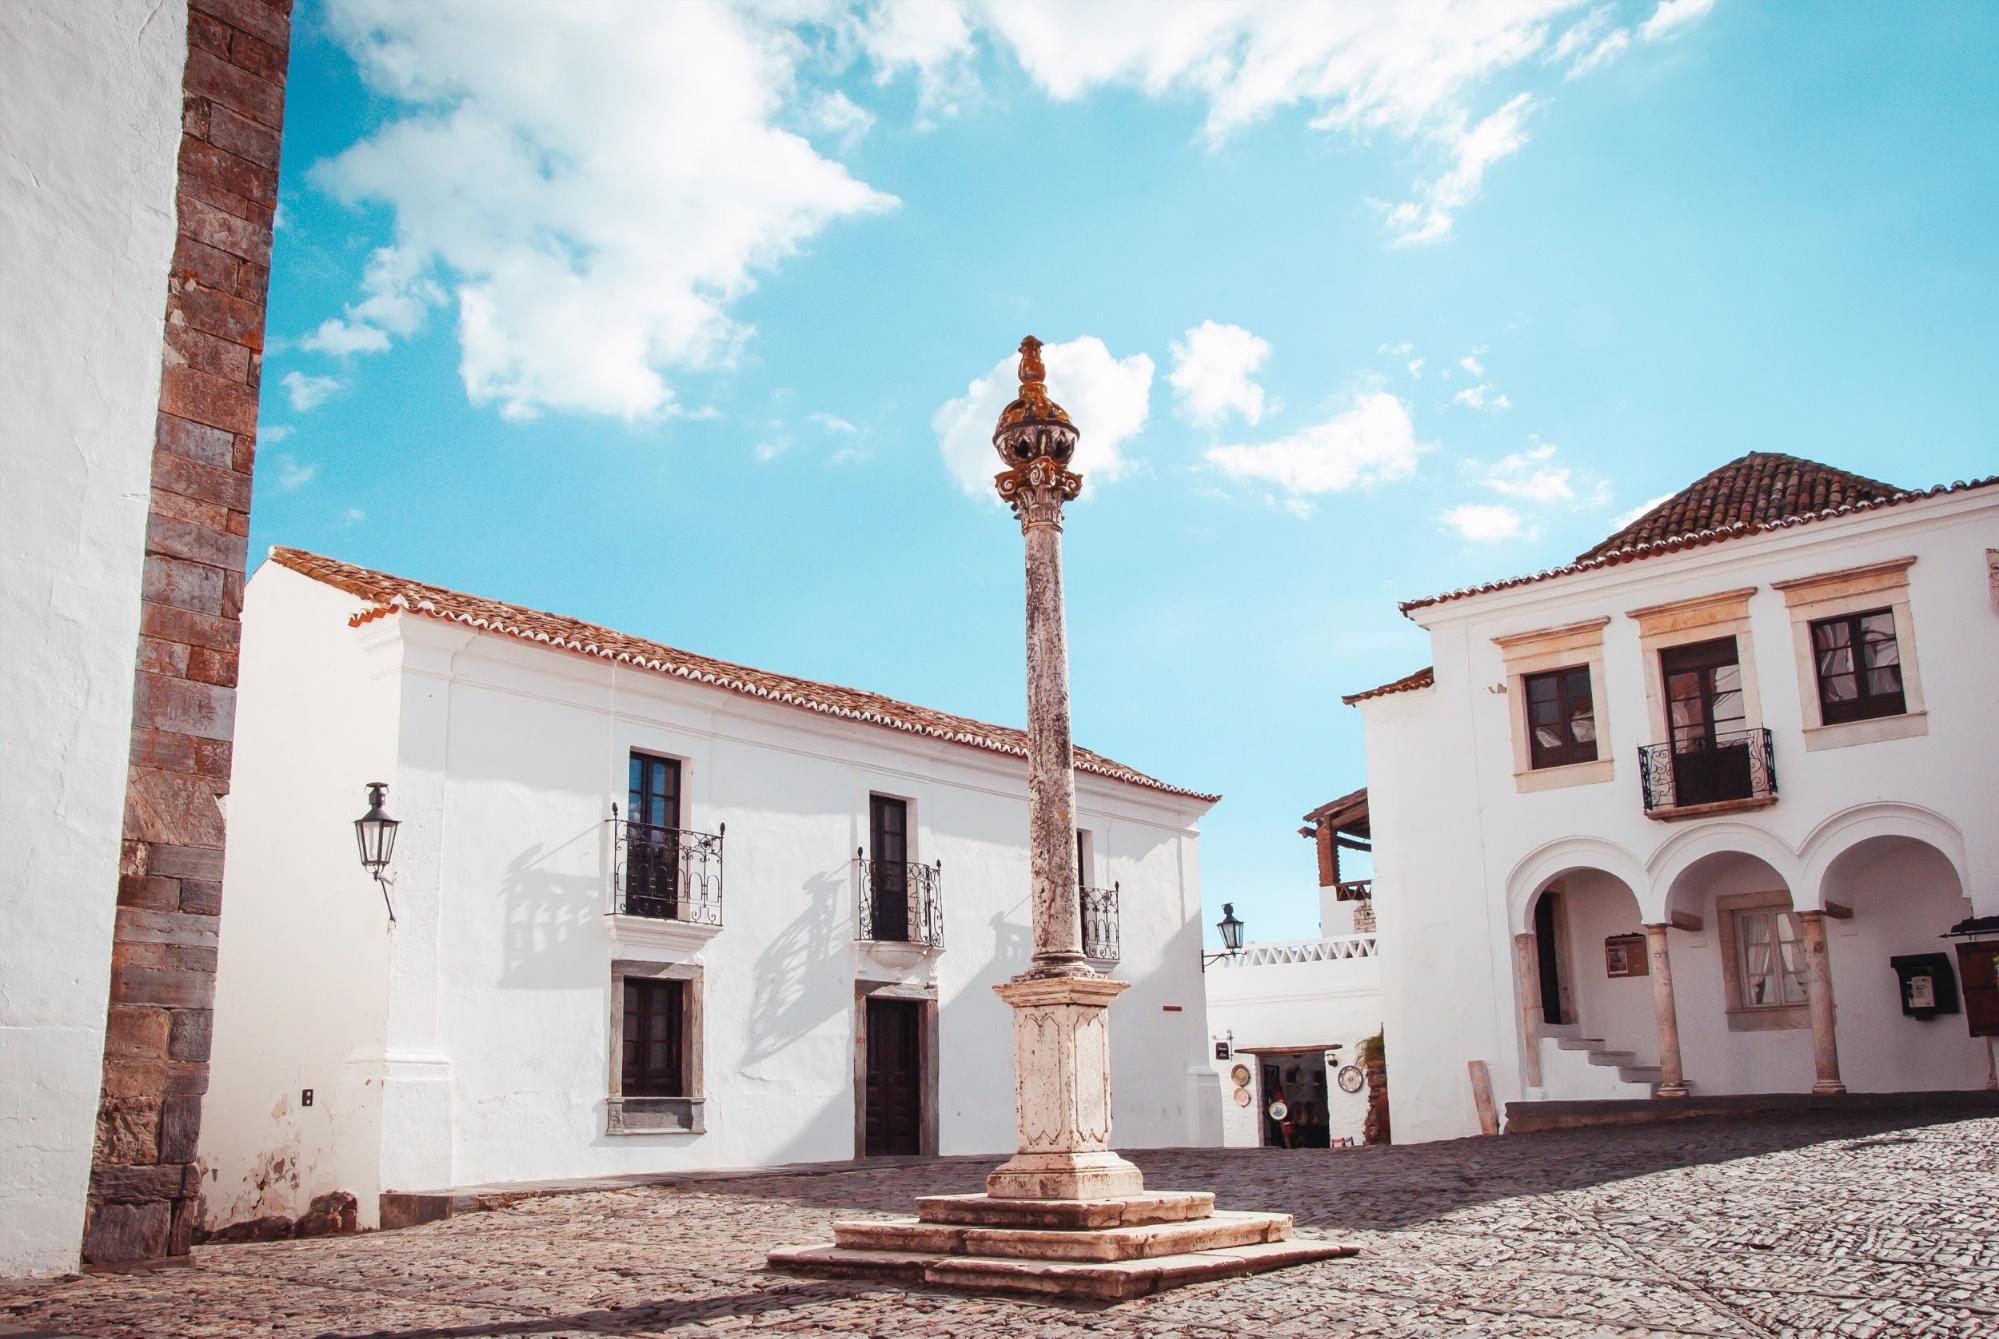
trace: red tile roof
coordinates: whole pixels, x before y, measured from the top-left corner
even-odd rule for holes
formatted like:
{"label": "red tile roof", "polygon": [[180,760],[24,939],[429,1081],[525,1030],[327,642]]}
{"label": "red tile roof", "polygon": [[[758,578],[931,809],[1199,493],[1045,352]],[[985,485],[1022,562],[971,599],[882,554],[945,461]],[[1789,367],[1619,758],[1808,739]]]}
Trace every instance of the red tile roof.
{"label": "red tile roof", "polygon": [[1399,604],[1404,615],[1425,607],[1794,526],[1803,525],[1999,484],[1999,475],[1918,490],[1902,490],[1840,470],[1778,453],[1750,453],[1709,474],[1563,567],[1462,588]]}
{"label": "red tile roof", "polygon": [[1414,672],[1386,684],[1341,697],[1344,704],[1353,705],[1362,701],[1398,693],[1413,691],[1434,686],[1434,667],[1424,667]]}
{"label": "red tile roof", "polygon": [[[933,710],[864,691],[750,668],[692,653],[578,620],[406,579],[293,548],[274,547],[269,556],[274,563],[368,601],[371,607],[349,620],[355,625],[401,612],[455,622],[523,640],[625,664],[810,711],[1023,758],[1027,755],[1025,732]],[[1208,803],[1218,802],[1220,796],[1171,785],[1080,747],[1074,751],[1078,771]]]}

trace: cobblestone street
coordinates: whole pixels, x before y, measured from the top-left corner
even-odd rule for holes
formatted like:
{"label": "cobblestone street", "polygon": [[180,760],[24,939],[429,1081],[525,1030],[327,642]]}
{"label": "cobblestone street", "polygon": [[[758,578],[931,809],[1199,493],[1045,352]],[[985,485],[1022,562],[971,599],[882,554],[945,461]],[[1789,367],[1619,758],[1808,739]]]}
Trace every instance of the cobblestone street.
{"label": "cobblestone street", "polygon": [[1221,1208],[1291,1211],[1302,1234],[1362,1245],[1358,1258],[1188,1289],[1108,1308],[1080,1309],[772,1275],[761,1268],[769,1247],[825,1239],[836,1214],[906,1212],[916,1194],[978,1189],[985,1166],[964,1162],[552,1196],[406,1231],[272,1244],[197,1248],[193,1268],[0,1286],[0,1334],[163,1336],[228,1335],[421,1337],[618,1335],[741,1329],[767,1333],[920,1336],[1132,1334],[1149,1336],[1466,1335],[1999,1335],[1999,1118],[1920,1125],[1881,1115],[1727,1122],[1516,1136],[1408,1148],[1283,1153],[1248,1150],[1134,1155],[1154,1187],[1215,1190]]}

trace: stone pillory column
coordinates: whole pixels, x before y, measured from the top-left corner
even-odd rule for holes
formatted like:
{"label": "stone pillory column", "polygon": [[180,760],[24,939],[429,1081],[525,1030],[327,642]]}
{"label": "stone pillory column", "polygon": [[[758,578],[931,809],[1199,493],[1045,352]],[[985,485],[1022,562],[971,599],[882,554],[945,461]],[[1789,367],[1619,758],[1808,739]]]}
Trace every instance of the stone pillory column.
{"label": "stone pillory column", "polygon": [[1108,1007],[1128,984],[1093,972],[1082,949],[1076,864],[1074,762],[1070,728],[1060,553],[1062,505],[1078,495],[1082,480],[1068,468],[1079,435],[1065,412],[1048,397],[1038,339],[1020,344],[1020,394],[1002,413],[992,440],[1006,466],[995,484],[1020,521],[1025,543],[1029,763],[1032,959],[1026,972],[994,988],[1013,1011],[1017,1138],[1015,1155],[989,1176],[985,1195],[934,1195],[918,1198],[916,1218],[835,1222],[834,1244],[781,1248],[768,1257],[773,1267],[804,1272],[1079,1299],[1118,1300],[1177,1286],[1355,1254],[1356,1247],[1292,1239],[1288,1213],[1215,1213],[1211,1192],[1144,1191],[1140,1170],[1110,1150],[1111,1100]]}
{"label": "stone pillory column", "polygon": [[1020,344],[1020,392],[1001,414],[992,441],[1006,468],[996,476],[995,485],[1020,522],[1025,548],[1027,710],[1029,762],[1032,960],[1028,971],[994,989],[1013,1008],[1018,1152],[988,1178],[988,1192],[996,1198],[1082,1200],[1131,1195],[1143,1189],[1140,1170],[1110,1151],[1109,1004],[1128,984],[1096,975],[1082,953],[1075,835],[1073,742],[1071,733],[1060,547],[1063,503],[1079,495],[1082,479],[1067,469],[1079,437],[1067,414],[1047,393],[1039,341],[1030,336]]}

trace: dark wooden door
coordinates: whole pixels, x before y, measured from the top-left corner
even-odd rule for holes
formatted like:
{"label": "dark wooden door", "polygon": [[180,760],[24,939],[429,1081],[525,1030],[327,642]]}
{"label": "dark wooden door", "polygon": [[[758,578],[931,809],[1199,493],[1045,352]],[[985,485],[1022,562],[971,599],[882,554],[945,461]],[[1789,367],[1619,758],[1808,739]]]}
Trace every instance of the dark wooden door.
{"label": "dark wooden door", "polygon": [[1736,639],[1730,637],[1662,650],[1661,671],[1665,687],[1673,753],[1675,804],[1683,806],[1747,797],[1751,792],[1750,748]]}
{"label": "dark wooden door", "polygon": [[634,753],[629,758],[625,909],[628,914],[671,919],[678,915],[678,870],[681,788],[679,761]]}
{"label": "dark wooden door", "polygon": [[908,869],[907,804],[901,799],[871,795],[870,831],[872,922],[874,940],[904,942],[910,939],[910,917]]}
{"label": "dark wooden door", "polygon": [[1569,1022],[1562,1004],[1560,963],[1558,941],[1559,893],[1545,890],[1537,901],[1534,912],[1534,923],[1540,996],[1546,1023],[1560,1025]]}
{"label": "dark wooden door", "polygon": [[867,1000],[865,1147],[866,1156],[913,1155],[922,1152],[923,1038],[922,1004],[910,1000],[872,999]]}

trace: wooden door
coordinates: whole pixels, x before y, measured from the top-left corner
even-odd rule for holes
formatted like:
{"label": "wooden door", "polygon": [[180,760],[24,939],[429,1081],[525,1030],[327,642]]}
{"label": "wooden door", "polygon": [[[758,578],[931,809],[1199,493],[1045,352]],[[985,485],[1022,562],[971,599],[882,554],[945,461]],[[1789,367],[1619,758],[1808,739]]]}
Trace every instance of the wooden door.
{"label": "wooden door", "polygon": [[1741,675],[1735,638],[1730,637],[1662,650],[1661,672],[1665,687],[1673,756],[1675,804],[1682,806],[1749,797],[1751,789],[1750,753]]}
{"label": "wooden door", "polygon": [[1546,1024],[1561,1025],[1572,1022],[1564,1003],[1563,978],[1559,940],[1563,930],[1559,892],[1551,889],[1541,893],[1534,910],[1534,926],[1540,996]]}
{"label": "wooden door", "polygon": [[870,853],[872,860],[871,886],[873,939],[877,941],[906,942],[910,939],[911,918],[909,905],[907,803],[900,799],[876,795],[870,801]]}
{"label": "wooden door", "polygon": [[681,781],[679,761],[634,752],[630,755],[626,844],[626,914],[670,919],[678,917],[679,863],[679,831],[681,823]]}
{"label": "wooden door", "polygon": [[915,1155],[922,1151],[923,1041],[922,1005],[918,1001],[869,998],[866,1003],[866,1064],[865,1155],[870,1156]]}

